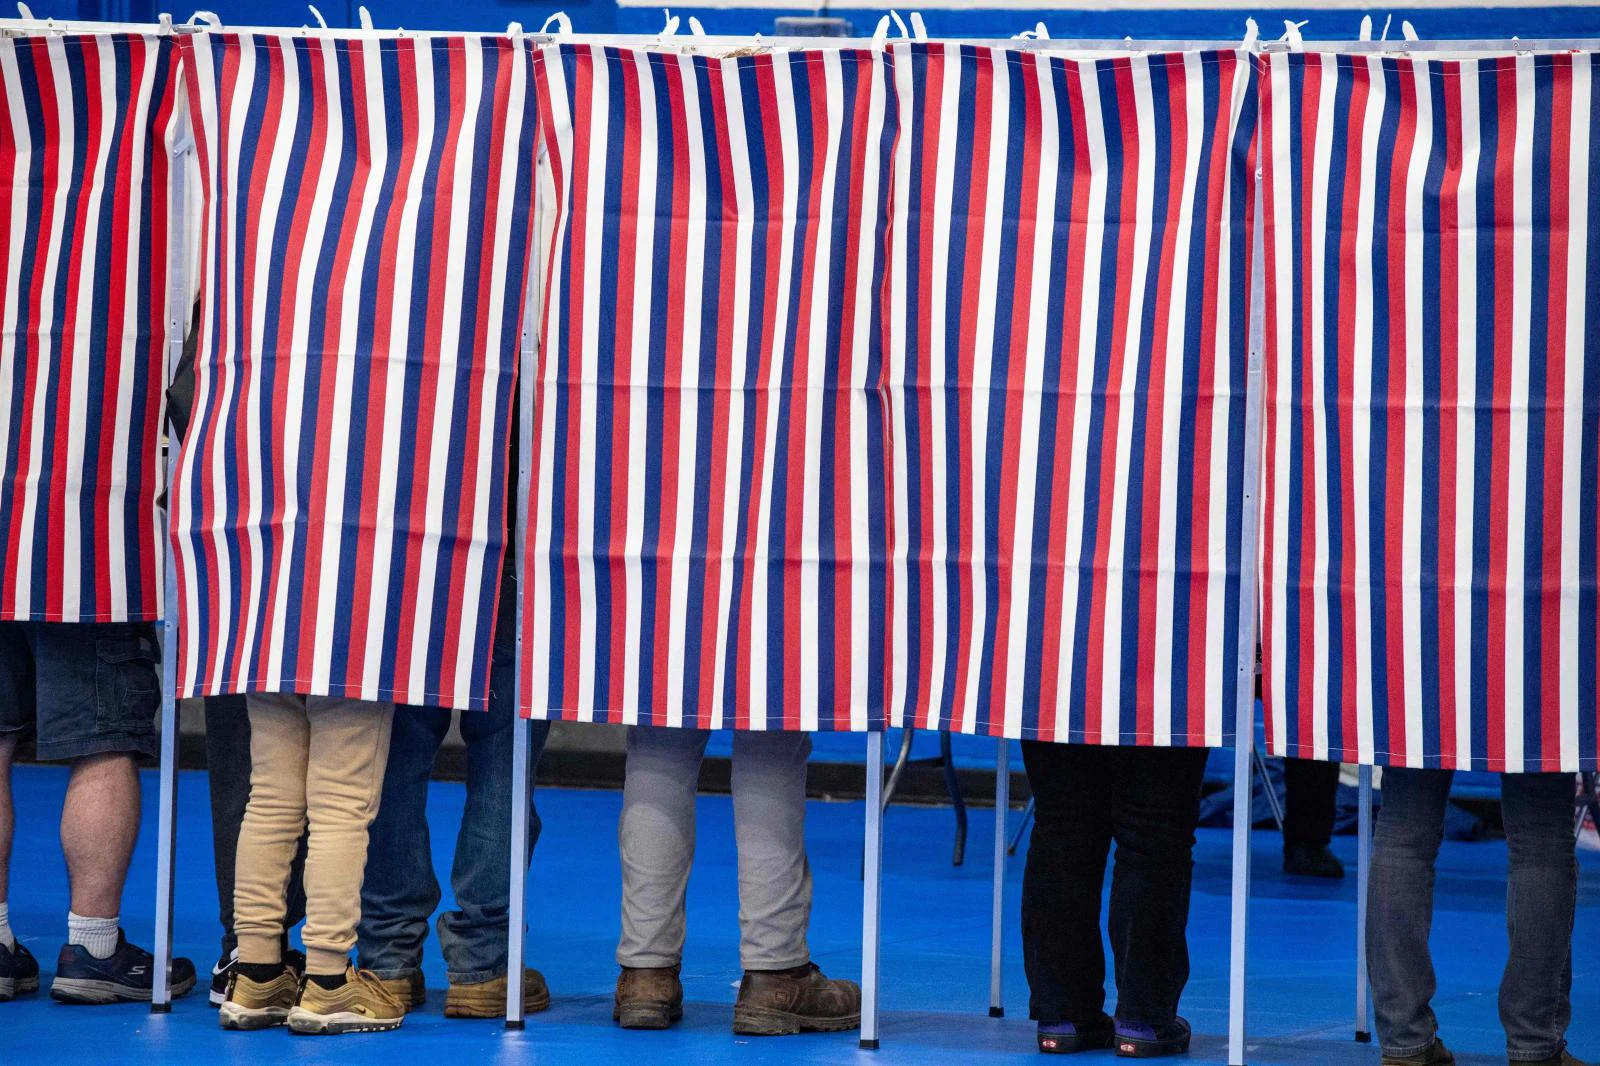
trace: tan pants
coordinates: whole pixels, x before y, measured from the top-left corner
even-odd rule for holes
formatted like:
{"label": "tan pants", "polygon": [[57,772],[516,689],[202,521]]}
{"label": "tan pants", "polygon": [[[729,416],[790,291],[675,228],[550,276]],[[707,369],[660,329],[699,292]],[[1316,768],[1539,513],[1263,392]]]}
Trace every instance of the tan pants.
{"label": "tan pants", "polygon": [[378,810],[394,709],[393,704],[285,694],[250,695],[246,698],[251,728],[251,791],[238,839],[235,893],[235,929],[242,963],[280,962],[289,870],[308,819],[310,826],[304,872],[306,919],[303,931],[308,973],[343,973],[356,938],[369,828]]}

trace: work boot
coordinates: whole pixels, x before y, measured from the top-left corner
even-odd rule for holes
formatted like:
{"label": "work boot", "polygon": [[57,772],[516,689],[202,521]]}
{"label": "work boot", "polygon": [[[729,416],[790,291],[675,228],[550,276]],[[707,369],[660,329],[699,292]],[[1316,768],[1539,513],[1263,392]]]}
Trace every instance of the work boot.
{"label": "work boot", "polygon": [[1440,1039],[1436,1038],[1426,1049],[1416,1055],[1400,1056],[1385,1052],[1382,1056],[1382,1066],[1454,1066],[1455,1060],[1453,1055]]}
{"label": "work boot", "polygon": [[1324,879],[1342,879],[1344,875],[1344,865],[1332,852],[1328,846],[1303,843],[1285,844],[1283,866],[1284,873],[1289,875]]}
{"label": "work boot", "polygon": [[827,978],[814,963],[807,964],[782,971],[747,971],[742,980],[734,1010],[733,1032],[740,1035],[786,1035],[804,1032],[835,1032],[859,1028],[861,996],[859,986],[851,981]]}
{"label": "work boot", "polygon": [[682,1018],[683,993],[678,966],[657,968],[622,968],[616,987],[613,1018],[622,1028],[656,1030],[665,1029]]}
{"label": "work boot", "polygon": [[[507,997],[507,975],[502,975],[482,982],[466,983],[450,982],[444,1013],[449,1018],[491,1019],[505,1017]],[[537,1013],[548,1009],[551,1001],[549,991],[543,975],[537,970],[525,967],[523,986],[523,1010],[525,1014]]]}
{"label": "work boot", "polygon": [[375,977],[387,992],[409,1012],[426,1005],[426,988],[424,975],[420,969],[405,971],[401,977]]}

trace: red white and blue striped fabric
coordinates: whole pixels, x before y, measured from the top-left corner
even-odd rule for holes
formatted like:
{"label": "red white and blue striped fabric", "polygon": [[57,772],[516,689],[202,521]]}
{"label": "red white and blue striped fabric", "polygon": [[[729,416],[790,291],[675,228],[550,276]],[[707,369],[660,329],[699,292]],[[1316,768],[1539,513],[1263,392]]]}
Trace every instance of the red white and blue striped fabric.
{"label": "red white and blue striped fabric", "polygon": [[1600,124],[1594,55],[1568,53],[1460,59],[1312,54],[1272,55],[1264,88],[1267,326],[1263,544],[1264,672],[1269,743],[1276,753],[1381,764],[1514,771],[1594,769],[1600,707],[1600,265]]}
{"label": "red white and blue striped fabric", "polygon": [[1043,51],[916,43],[894,48],[902,126],[895,175],[889,360],[895,434],[893,722],[988,735],[1102,744],[1219,745],[1232,742],[1237,695],[1253,133],[1256,113],[1255,69],[1246,54],[1230,51],[1081,58]]}
{"label": "red white and blue striped fabric", "polygon": [[413,36],[391,39],[201,33],[185,40],[186,84],[205,196],[201,265],[203,298],[195,409],[177,470],[175,522],[182,635],[178,667],[181,695],[281,691],[470,708],[485,707],[507,504],[506,452],[531,232],[534,126],[529,52],[512,39]]}
{"label": "red white and blue striped fabric", "polygon": [[537,53],[541,126],[555,192],[535,428],[523,705],[534,715],[572,719],[751,729],[861,730],[882,728],[886,678],[887,485],[881,351],[883,253],[895,100],[886,56],[881,51],[816,49],[727,58],[565,44]]}
{"label": "red white and blue striped fabric", "polygon": [[163,416],[169,256],[168,137],[173,131],[175,49],[170,36],[113,35],[0,37],[0,438],[0,620],[100,622],[155,619],[162,614],[159,432]]}

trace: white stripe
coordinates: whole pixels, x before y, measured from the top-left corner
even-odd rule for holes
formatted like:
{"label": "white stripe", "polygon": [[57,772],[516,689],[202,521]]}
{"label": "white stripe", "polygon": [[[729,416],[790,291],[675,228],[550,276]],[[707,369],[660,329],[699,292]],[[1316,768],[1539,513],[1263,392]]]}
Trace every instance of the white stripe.
{"label": "white stripe", "polygon": [[1421,415],[1425,401],[1423,374],[1424,237],[1423,206],[1426,171],[1432,153],[1433,123],[1429,60],[1413,57],[1412,75],[1416,117],[1413,147],[1408,169],[1405,208],[1406,225],[1405,294],[1406,350],[1404,354],[1406,381],[1403,427],[1404,485],[1402,500],[1403,577],[1401,591],[1403,647],[1408,650],[1400,664],[1389,664],[1403,671],[1407,765],[1421,766],[1425,757],[1422,715],[1422,645],[1421,600],[1423,592],[1421,549],[1423,535],[1421,493],[1423,466]]}
{"label": "white stripe", "polygon": [[[1312,743],[1315,758],[1327,758],[1329,738],[1330,621],[1328,597],[1339,590],[1330,573],[1329,502],[1340,489],[1329,482],[1328,455],[1330,438],[1337,436],[1338,426],[1330,429],[1326,415],[1327,384],[1326,365],[1330,341],[1337,347],[1337,336],[1330,338],[1325,328],[1328,281],[1325,266],[1330,211],[1328,181],[1332,151],[1335,92],[1339,85],[1335,57],[1328,54],[1307,56],[1307,66],[1314,62],[1321,67],[1314,154],[1304,165],[1312,173],[1313,188],[1310,202],[1304,206],[1310,217],[1312,240],[1310,271],[1312,300],[1309,308],[1311,344],[1310,424],[1303,429],[1313,458],[1313,484],[1304,487],[1302,498],[1314,513],[1314,530],[1309,572],[1301,577],[1312,589],[1313,608],[1311,622],[1313,651],[1311,663],[1301,662],[1301,672],[1312,672],[1312,737],[1300,737],[1301,744]],[[1342,215],[1342,203],[1331,207]]]}
{"label": "white stripe", "polygon": [[1292,158],[1295,147],[1289,78],[1289,55],[1280,53],[1270,56],[1271,130],[1264,130],[1272,156],[1272,195],[1265,213],[1273,216],[1273,306],[1268,309],[1270,328],[1276,350],[1277,366],[1272,396],[1273,479],[1272,494],[1272,572],[1268,584],[1272,595],[1269,665],[1269,731],[1275,743],[1274,754],[1289,754],[1287,663],[1298,651],[1290,647],[1287,636],[1288,605],[1290,437],[1295,417],[1295,362],[1292,356],[1294,303],[1298,297],[1293,280],[1293,258],[1296,242],[1291,208],[1295,193],[1292,187]]}
{"label": "white stripe", "polygon": [[1561,585],[1559,647],[1560,769],[1571,773],[1579,768],[1578,716],[1584,713],[1578,694],[1581,573],[1579,566],[1580,501],[1585,475],[1581,465],[1586,361],[1586,314],[1590,281],[1586,275],[1589,229],[1590,171],[1593,55],[1572,57],[1568,191],[1565,379],[1563,383],[1563,439],[1562,518],[1560,530],[1554,532],[1561,537]]}
{"label": "white stripe", "polygon": [[[21,426],[12,424],[10,413],[13,402],[19,356],[18,316],[21,300],[8,298],[3,301],[3,326],[0,330],[0,471],[7,470],[13,448],[20,444]],[[26,173],[33,153],[32,137],[24,108],[15,38],[0,38],[0,81],[4,87],[4,99],[9,106],[6,113],[15,153],[14,171],[10,177],[15,182]],[[6,294],[19,293],[22,287],[21,268],[28,217],[28,198],[12,194],[10,198],[9,245],[3,276]],[[31,606],[26,599],[16,597],[9,603],[0,603],[0,617],[22,619],[31,618]]]}
{"label": "white stripe", "polygon": [[[889,329],[885,353],[889,411],[887,430],[892,433],[891,525],[889,551],[892,569],[890,677],[888,726],[905,727],[910,690],[909,655],[913,638],[908,610],[911,574],[910,513],[909,490],[911,475],[906,427],[918,412],[907,385],[909,360],[913,357],[906,347],[906,329]],[[887,267],[890,290],[887,312],[891,322],[909,323],[907,278],[920,267],[909,260],[908,232],[915,223],[910,213],[912,152],[908,141],[897,141],[892,157],[891,216],[889,226],[891,245]],[[909,44],[896,44],[889,49],[899,119],[903,126],[918,102],[913,66],[920,63],[925,72],[927,59],[913,60]]]}
{"label": "white stripe", "polygon": [[640,717],[639,691],[640,655],[646,629],[653,629],[654,619],[644,619],[642,565],[646,487],[645,465],[651,445],[648,439],[652,345],[650,341],[652,284],[654,271],[657,170],[659,160],[654,81],[650,74],[650,52],[633,51],[639,96],[638,206],[635,212],[636,234],[631,342],[627,350],[630,357],[628,449],[626,461],[628,496],[624,554],[627,639],[623,648],[624,668],[622,701],[623,721],[634,725]]}
{"label": "white stripe", "polygon": [[1457,80],[1461,93],[1459,135],[1462,141],[1461,178],[1457,193],[1458,317],[1458,374],[1456,468],[1456,510],[1454,576],[1455,692],[1455,752],[1445,752],[1444,766],[1467,769],[1472,764],[1473,716],[1472,676],[1476,666],[1472,651],[1474,587],[1474,542],[1477,337],[1479,310],[1477,303],[1477,224],[1478,170],[1482,145],[1476,60],[1462,62]]}

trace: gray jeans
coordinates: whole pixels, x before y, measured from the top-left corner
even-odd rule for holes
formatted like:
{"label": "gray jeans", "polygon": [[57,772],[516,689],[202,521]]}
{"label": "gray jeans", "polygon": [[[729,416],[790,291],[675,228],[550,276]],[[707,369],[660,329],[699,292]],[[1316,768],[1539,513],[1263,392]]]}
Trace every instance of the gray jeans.
{"label": "gray jeans", "polygon": [[[738,860],[741,965],[747,970],[776,970],[802,965],[810,960],[806,937],[812,899],[812,881],[804,844],[806,763],[811,749],[810,735],[799,732],[739,732],[734,735],[731,781]],[[695,845],[695,803],[700,767],[710,731],[636,726],[629,730],[627,764],[619,831],[622,877],[622,930],[616,956],[620,966],[656,969],[680,964],[685,936],[685,896]]]}
{"label": "gray jeans", "polygon": [[[1502,774],[1502,810],[1510,855],[1506,908],[1510,950],[1499,992],[1499,1012],[1511,1061],[1540,1060],[1560,1053],[1570,1019],[1571,947],[1577,880],[1573,827],[1574,775],[1559,773]],[[1434,1040],[1438,1026],[1430,1005],[1436,986],[1428,943],[1433,914],[1434,866],[1441,840],[1452,771],[1389,768],[1383,776],[1382,805],[1375,830],[1369,891],[1368,960],[1378,1033],[1384,1054],[1403,1057],[1424,1051]]]}

